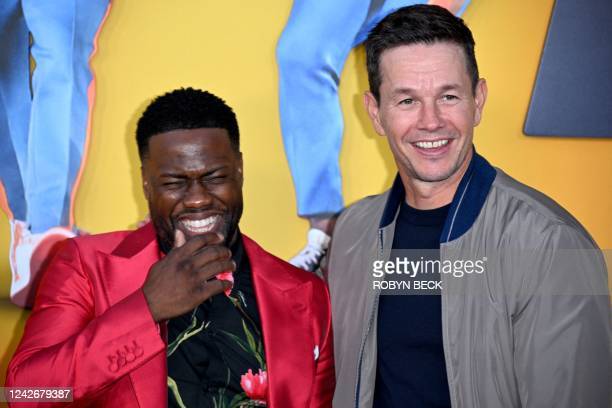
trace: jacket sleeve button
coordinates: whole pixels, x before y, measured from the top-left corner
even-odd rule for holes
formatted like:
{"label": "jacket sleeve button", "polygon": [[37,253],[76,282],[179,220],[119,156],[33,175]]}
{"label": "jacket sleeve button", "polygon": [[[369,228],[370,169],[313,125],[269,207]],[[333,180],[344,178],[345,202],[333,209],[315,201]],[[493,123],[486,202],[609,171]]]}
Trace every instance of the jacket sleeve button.
{"label": "jacket sleeve button", "polygon": [[136,342],[137,341],[133,341],[134,348],[133,346],[132,350],[136,358],[141,357],[144,353],[144,352],[143,348],[139,346]]}
{"label": "jacket sleeve button", "polygon": [[119,367],[117,363],[117,358],[114,356],[108,356],[109,361],[108,370],[112,372],[117,372],[119,369]]}
{"label": "jacket sleeve button", "polygon": [[127,346],[125,346],[125,356],[126,362],[130,363],[130,362],[134,361],[136,357],[135,356],[132,350]]}
{"label": "jacket sleeve button", "polygon": [[119,350],[117,352],[118,355],[117,364],[121,367],[125,366],[126,362],[126,356],[124,352]]}

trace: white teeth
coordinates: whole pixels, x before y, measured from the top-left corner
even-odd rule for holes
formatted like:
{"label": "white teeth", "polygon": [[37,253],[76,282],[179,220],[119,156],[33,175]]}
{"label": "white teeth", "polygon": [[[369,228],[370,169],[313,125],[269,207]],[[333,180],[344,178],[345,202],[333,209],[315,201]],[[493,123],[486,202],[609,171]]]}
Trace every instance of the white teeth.
{"label": "white teeth", "polygon": [[428,142],[416,142],[415,144],[417,147],[426,149],[437,148],[445,145],[448,144],[449,140],[447,139],[443,139],[445,140],[440,140],[432,142],[426,141]]}
{"label": "white teeth", "polygon": [[212,216],[207,218],[199,220],[185,220],[179,221],[185,228],[191,232],[196,233],[202,233],[210,231],[213,227],[216,221],[218,220],[219,216]]}

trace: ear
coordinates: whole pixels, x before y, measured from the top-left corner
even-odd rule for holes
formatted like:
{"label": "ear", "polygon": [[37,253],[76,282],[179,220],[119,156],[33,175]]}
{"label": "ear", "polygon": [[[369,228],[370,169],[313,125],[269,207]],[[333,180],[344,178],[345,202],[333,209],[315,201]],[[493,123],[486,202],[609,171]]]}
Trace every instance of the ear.
{"label": "ear", "polygon": [[144,162],[140,167],[141,173],[142,185],[145,198],[148,202],[150,201],[151,193],[151,187],[149,183],[147,170],[145,168]]}
{"label": "ear", "polygon": [[379,113],[379,104],[374,95],[370,91],[364,92],[364,104],[376,132],[381,136],[385,136],[385,132],[381,124]]}
{"label": "ear", "polygon": [[242,152],[238,152],[237,155],[237,169],[239,180],[240,185],[242,188],[244,179],[243,172],[243,161]]}
{"label": "ear", "polygon": [[488,90],[485,78],[480,78],[476,86],[475,94],[474,99],[475,97],[475,109],[474,122],[474,126],[476,126],[480,123],[482,116],[483,111],[487,96]]}

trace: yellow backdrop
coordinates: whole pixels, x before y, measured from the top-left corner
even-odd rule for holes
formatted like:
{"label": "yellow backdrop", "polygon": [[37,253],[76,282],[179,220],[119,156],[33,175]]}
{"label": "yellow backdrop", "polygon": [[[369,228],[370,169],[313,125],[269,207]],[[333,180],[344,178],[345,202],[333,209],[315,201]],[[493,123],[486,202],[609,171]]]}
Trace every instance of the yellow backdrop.
{"label": "yellow backdrop", "polygon": [[[93,116],[93,133],[86,167],[76,201],[76,222],[79,227],[93,233],[133,227],[147,212],[140,185],[138,159],[133,135],[137,118],[151,98],[176,87],[193,86],[208,90],[226,99],[237,113],[241,130],[245,167],[245,210],[241,228],[270,251],[284,258],[291,256],[304,243],[307,223],[296,217],[292,183],[283,151],[279,126],[275,45],[291,9],[291,0],[267,0],[231,2],[191,0],[172,2],[161,0],[114,0],[112,10],[99,39],[99,51],[92,62],[98,86]],[[526,0],[500,1],[473,0],[464,16],[474,33],[481,75],[488,79],[489,95],[482,123],[476,132],[475,143],[479,152],[510,174],[550,195],[576,216],[588,229],[602,248],[612,248],[612,140],[525,137],[522,128],[554,0]],[[381,192],[388,186],[394,174],[394,167],[384,139],[376,135],[371,128],[362,105],[362,93],[367,87],[363,49],[358,49],[350,55],[344,70],[340,91],[346,125],[341,161],[346,202],[350,203],[364,196]],[[4,379],[6,364],[20,336],[25,314],[2,300],[0,304],[0,378]],[[8,259],[9,232],[7,219],[0,215],[0,298],[8,297],[10,274]]]}

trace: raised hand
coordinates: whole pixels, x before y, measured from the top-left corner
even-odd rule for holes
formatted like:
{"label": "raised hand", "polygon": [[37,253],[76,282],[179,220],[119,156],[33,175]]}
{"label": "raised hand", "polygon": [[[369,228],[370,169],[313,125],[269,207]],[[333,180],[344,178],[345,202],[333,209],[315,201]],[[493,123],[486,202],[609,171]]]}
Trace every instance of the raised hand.
{"label": "raised hand", "polygon": [[175,230],[174,248],[161,260],[152,267],[143,286],[143,291],[153,317],[157,323],[183,314],[191,310],[207,299],[230,288],[232,284],[228,281],[215,279],[216,275],[225,272],[234,271],[236,266],[232,259],[230,250],[222,245],[223,239],[219,234],[211,232],[193,237],[186,241],[185,236],[180,230]]}

